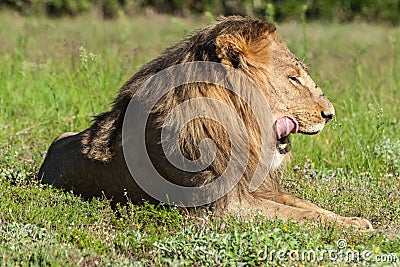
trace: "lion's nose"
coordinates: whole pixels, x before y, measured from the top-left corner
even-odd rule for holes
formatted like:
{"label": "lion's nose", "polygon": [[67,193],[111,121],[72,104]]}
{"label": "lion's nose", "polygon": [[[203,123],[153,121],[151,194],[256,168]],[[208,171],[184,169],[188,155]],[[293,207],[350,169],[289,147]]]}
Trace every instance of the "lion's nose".
{"label": "lion's nose", "polygon": [[332,113],[328,113],[330,112],[325,113],[323,110],[321,113],[321,116],[325,119],[325,123],[327,123],[333,119],[334,118],[334,114]]}

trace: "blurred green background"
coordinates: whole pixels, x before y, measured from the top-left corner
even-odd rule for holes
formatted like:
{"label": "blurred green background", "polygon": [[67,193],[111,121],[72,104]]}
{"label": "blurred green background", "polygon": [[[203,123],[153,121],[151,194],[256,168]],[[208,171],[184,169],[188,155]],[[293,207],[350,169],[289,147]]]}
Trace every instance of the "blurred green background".
{"label": "blurred green background", "polygon": [[277,21],[292,19],[300,19],[301,14],[305,13],[307,19],[341,22],[359,21],[374,22],[381,22],[397,26],[400,22],[400,0],[289,0],[285,1],[279,0],[200,0],[107,0],[2,0],[0,3],[0,8],[8,8],[16,10],[24,14],[31,15],[43,14],[53,16],[74,16],[92,10],[96,10],[103,18],[114,18],[123,13],[132,15],[144,11],[142,10],[179,15],[197,14],[206,12],[212,15],[230,15],[234,14],[256,16],[264,16]]}

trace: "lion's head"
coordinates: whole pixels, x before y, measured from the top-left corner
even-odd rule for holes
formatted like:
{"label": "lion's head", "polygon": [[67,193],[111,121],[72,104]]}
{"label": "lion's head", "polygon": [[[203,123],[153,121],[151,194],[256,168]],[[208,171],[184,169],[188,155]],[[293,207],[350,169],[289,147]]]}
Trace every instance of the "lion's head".
{"label": "lion's head", "polygon": [[[241,44],[237,55],[242,61],[243,70],[251,77],[255,80],[267,98],[275,119],[285,116],[289,116],[296,120],[296,127],[300,133],[313,134],[320,132],[324,127],[325,123],[333,118],[334,114],[334,110],[332,105],[311,77],[306,66],[293,55],[275,32],[266,33],[251,40],[247,43],[240,43],[239,39],[231,36],[234,40],[230,40],[229,43],[234,41],[236,38],[236,45]],[[218,38],[227,39],[224,35]],[[225,58],[224,53],[220,57]]]}

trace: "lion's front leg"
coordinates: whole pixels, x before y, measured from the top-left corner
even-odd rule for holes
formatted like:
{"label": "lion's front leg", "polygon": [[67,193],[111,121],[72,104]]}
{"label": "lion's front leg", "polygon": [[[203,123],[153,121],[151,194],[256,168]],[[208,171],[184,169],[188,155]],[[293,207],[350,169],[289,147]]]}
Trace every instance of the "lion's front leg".
{"label": "lion's front leg", "polygon": [[343,224],[347,226],[355,226],[362,229],[372,230],[373,228],[371,223],[367,220],[363,218],[353,217],[344,217],[336,214],[330,211],[324,209],[308,201],[304,200],[285,192],[281,192],[276,195],[275,200],[276,202],[284,205],[302,209],[321,214],[329,221],[337,222]]}
{"label": "lion's front leg", "polygon": [[311,220],[315,220],[321,222],[328,221],[328,216],[322,213],[310,210],[283,204],[277,202],[269,199],[262,198],[256,197],[258,198],[248,199],[245,201],[234,204],[232,202],[228,207],[228,213],[239,214],[247,213],[251,216],[252,214],[259,213],[263,214],[266,218],[270,220],[279,219],[285,221],[291,220],[302,223]]}
{"label": "lion's front leg", "polygon": [[369,221],[361,218],[353,217],[350,218],[341,216],[317,206],[308,201],[303,200],[285,192],[261,192],[259,191],[252,194],[252,198],[246,198],[246,200],[232,206],[233,209],[239,210],[239,208],[243,211],[247,210],[251,212],[259,211],[269,219],[273,219],[277,218],[286,221],[291,220],[302,223],[311,220],[315,220],[321,222],[321,223],[330,222],[348,227],[352,226],[366,230],[372,230],[373,228]]}
{"label": "lion's front leg", "polygon": [[304,200],[285,192],[280,192],[278,193],[277,193],[274,199],[277,203],[280,203],[284,205],[300,208],[304,209],[321,213],[326,215],[330,215],[334,213],[332,212],[324,209],[308,201]]}

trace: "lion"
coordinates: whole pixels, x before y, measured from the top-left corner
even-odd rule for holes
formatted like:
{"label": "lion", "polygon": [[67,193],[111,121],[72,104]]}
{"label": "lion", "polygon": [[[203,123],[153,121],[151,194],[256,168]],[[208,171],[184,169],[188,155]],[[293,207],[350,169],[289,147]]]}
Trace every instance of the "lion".
{"label": "lion", "polygon": [[[178,169],[169,162],[161,144],[162,126],[168,115],[180,104],[187,100],[208,97],[225,103],[238,114],[244,125],[248,136],[249,148],[249,156],[246,167],[238,183],[227,194],[205,206],[212,209],[216,215],[233,214],[247,214],[260,212],[268,219],[292,220],[301,223],[311,219],[321,222],[331,222],[363,229],[372,229],[371,223],[365,219],[354,217],[344,217],[319,207],[308,201],[300,199],[284,190],[280,183],[283,168],[291,153],[289,135],[299,133],[309,135],[318,134],[335,115],[334,107],[311,77],[307,67],[291,52],[277,33],[276,26],[267,20],[237,16],[224,17],[164,51],[161,56],[147,63],[123,85],[114,101],[111,110],[95,117],[93,124],[87,129],[79,133],[64,133],[53,141],[37,176],[44,183],[73,192],[83,198],[104,197],[111,199],[112,203],[125,203],[129,201],[138,205],[146,201],[159,204],[159,201],[148,194],[133,179],[124,157],[122,129],[129,103],[138,93],[139,88],[152,76],[169,67],[188,62],[214,62],[233,69],[251,80],[268,104],[272,116],[266,143],[262,143],[260,136],[261,131],[254,113],[240,96],[218,85],[207,83],[190,83],[175,88],[162,96],[152,108],[146,126],[146,146],[148,154],[157,171],[166,179],[176,184],[189,187],[202,186],[212,182],[220,176],[227,164],[231,154],[229,134],[221,123],[207,118],[197,118],[189,122],[181,129],[178,148],[186,158],[193,161],[201,157],[199,146],[204,139],[212,139],[217,149],[215,157],[211,164],[205,169],[194,173]],[[252,176],[256,171],[263,146],[268,146],[274,153],[273,165],[265,171],[262,183],[253,191],[249,190]],[[150,95],[159,93],[160,88],[155,86],[144,93]],[[183,120],[182,115],[177,114],[172,120]],[[213,112],[220,113],[217,107]],[[195,207],[196,212],[202,208]]]}

